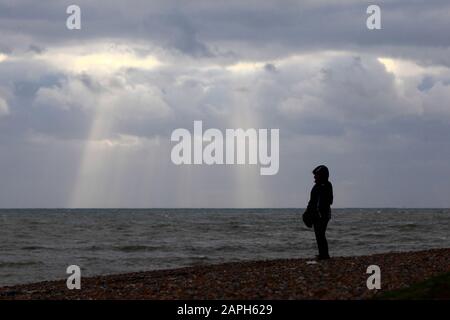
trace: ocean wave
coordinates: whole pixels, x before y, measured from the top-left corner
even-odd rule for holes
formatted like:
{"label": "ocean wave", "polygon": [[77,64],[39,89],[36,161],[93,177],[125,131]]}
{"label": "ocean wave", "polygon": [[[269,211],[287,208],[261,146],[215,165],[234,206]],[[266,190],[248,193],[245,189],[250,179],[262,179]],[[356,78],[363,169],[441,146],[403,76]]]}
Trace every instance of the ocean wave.
{"label": "ocean wave", "polygon": [[15,262],[0,262],[0,268],[18,268],[25,267],[42,264],[41,262],[37,261],[19,261]]}
{"label": "ocean wave", "polygon": [[208,264],[213,260],[207,256],[203,255],[197,255],[195,256],[191,256],[188,258],[189,262],[189,265],[193,266],[198,265],[204,265]]}
{"label": "ocean wave", "polygon": [[44,246],[24,246],[19,249],[27,251],[46,250],[57,250],[57,248],[50,247]]}
{"label": "ocean wave", "polygon": [[405,223],[407,224],[403,224],[395,226],[395,228],[401,231],[412,230],[422,227],[424,227],[420,225],[415,223]]}
{"label": "ocean wave", "polygon": [[161,249],[161,247],[159,246],[138,245],[137,245],[127,245],[123,246],[117,246],[113,248],[114,250],[124,252],[136,252],[149,251],[153,251]]}

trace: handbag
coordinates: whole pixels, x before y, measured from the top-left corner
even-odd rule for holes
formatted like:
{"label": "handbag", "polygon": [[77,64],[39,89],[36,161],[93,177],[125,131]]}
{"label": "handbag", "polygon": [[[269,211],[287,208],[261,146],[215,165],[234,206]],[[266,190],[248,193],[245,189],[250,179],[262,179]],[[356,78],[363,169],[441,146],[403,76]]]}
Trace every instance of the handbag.
{"label": "handbag", "polygon": [[313,218],[311,214],[307,211],[305,211],[302,216],[303,221],[304,223],[308,228],[312,228],[313,224]]}

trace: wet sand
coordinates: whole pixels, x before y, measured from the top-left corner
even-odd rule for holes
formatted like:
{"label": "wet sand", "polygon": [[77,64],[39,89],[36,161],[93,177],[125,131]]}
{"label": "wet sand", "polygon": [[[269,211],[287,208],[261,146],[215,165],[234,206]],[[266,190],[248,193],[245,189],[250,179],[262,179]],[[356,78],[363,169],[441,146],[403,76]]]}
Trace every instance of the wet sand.
{"label": "wet sand", "polygon": [[[336,257],[329,260],[312,263],[310,259],[290,259],[238,262],[163,270],[82,278],[80,290],[67,290],[66,280],[44,282],[0,288],[0,299],[49,299],[53,300],[68,299],[155,299],[159,300],[174,299],[368,299],[390,290],[405,288],[413,284],[446,272],[450,272],[450,248],[411,252],[389,253],[352,257]],[[381,270],[381,290],[368,290],[366,283],[369,276],[366,272],[369,265],[378,265]]]}

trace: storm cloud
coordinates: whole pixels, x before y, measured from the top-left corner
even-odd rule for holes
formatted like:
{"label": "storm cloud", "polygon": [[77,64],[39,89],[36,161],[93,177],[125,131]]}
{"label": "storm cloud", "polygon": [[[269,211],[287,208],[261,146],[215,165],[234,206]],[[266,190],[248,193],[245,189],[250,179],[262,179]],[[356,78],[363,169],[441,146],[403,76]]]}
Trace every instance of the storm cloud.
{"label": "storm cloud", "polygon": [[[366,25],[368,1],[196,1],[110,1],[106,2],[78,1],[82,14],[82,30],[68,30],[65,26],[69,1],[0,0],[0,179],[0,207],[305,207],[312,181],[311,171],[317,164],[328,164],[338,207],[449,207],[450,180],[450,109],[448,105],[450,98],[450,3],[446,1],[377,1],[382,11],[382,30],[367,30]],[[175,166],[170,160],[170,133],[177,128],[193,129],[193,120],[202,120],[206,128],[280,128],[280,170],[276,176],[261,177],[256,166]]]}

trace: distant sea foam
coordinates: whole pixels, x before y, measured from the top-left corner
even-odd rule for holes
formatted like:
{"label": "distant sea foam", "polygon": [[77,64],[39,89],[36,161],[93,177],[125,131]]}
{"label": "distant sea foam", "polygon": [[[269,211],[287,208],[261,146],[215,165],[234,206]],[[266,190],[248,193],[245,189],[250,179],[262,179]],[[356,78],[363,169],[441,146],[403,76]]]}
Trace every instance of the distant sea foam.
{"label": "distant sea foam", "polygon": [[[313,231],[304,227],[301,218],[302,209],[50,209],[35,209],[7,210],[0,210],[0,286],[66,278],[66,267],[73,264],[80,265],[83,276],[101,275],[235,261],[267,259],[315,257],[316,247]],[[393,251],[406,251],[450,247],[450,209],[335,209],[327,232],[331,256],[363,255]]]}

